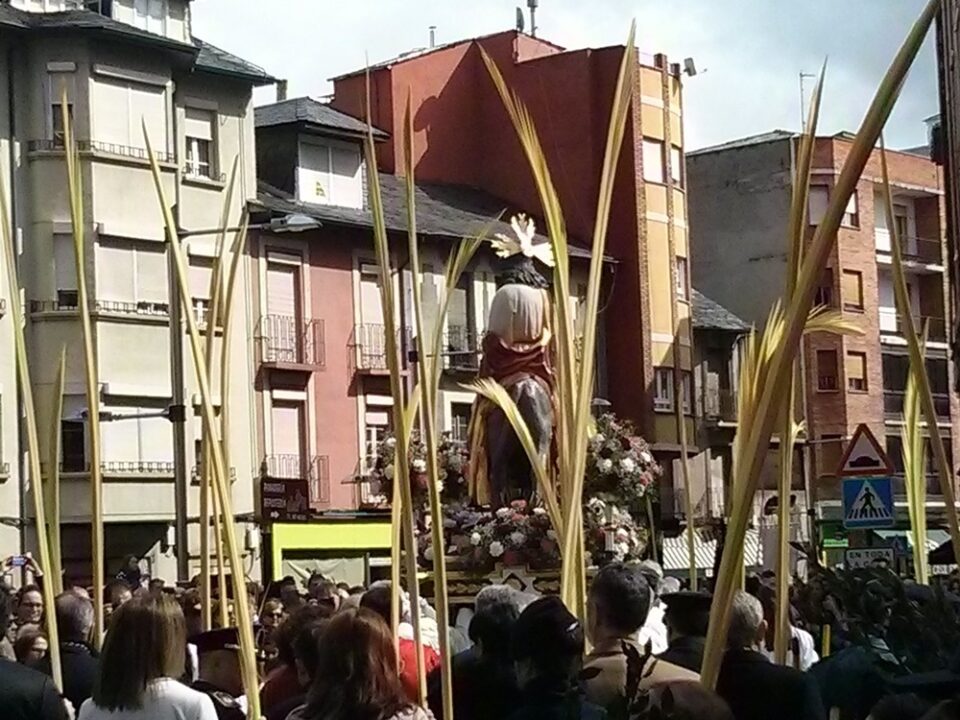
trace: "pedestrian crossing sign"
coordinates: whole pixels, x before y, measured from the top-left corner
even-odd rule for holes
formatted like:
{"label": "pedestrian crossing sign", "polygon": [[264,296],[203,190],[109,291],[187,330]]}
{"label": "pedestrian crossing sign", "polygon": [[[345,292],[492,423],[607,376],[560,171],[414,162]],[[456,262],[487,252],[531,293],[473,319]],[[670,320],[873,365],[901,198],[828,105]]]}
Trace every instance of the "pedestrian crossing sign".
{"label": "pedestrian crossing sign", "polygon": [[895,525],[895,518],[891,479],[887,477],[858,477],[843,479],[843,526],[848,529],[866,529],[891,527]]}

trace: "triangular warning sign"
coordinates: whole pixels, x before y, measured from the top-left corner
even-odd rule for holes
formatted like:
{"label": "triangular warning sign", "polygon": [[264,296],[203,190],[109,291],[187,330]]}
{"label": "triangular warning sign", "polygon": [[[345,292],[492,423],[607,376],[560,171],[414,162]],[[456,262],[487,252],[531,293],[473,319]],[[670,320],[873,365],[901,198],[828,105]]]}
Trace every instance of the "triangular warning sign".
{"label": "triangular warning sign", "polygon": [[866,424],[860,424],[856,429],[841,460],[836,475],[844,476],[867,475],[885,475],[893,472],[893,467],[888,457],[872,432]]}
{"label": "triangular warning sign", "polygon": [[893,519],[891,512],[872,485],[869,479],[865,479],[855,499],[849,509],[846,516],[845,521],[849,522],[872,521],[888,521]]}

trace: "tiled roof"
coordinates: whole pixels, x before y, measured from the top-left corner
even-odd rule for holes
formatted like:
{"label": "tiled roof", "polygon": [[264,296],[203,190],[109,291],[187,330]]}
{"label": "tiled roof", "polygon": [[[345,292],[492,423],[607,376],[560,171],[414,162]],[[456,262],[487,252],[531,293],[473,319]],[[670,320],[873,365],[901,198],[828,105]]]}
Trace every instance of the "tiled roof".
{"label": "tiled roof", "polygon": [[221,49],[195,38],[191,44],[143,30],[90,10],[75,10],[47,13],[31,13],[13,8],[8,5],[0,5],[0,26],[22,30],[81,31],[97,32],[134,42],[148,44],[186,53],[196,56],[195,67],[199,70],[238,77],[251,81],[255,84],[268,84],[275,81],[263,69]]}
{"label": "tiled roof", "polygon": [[692,317],[694,329],[717,330],[736,332],[747,332],[752,328],[749,324],[718,303],[705,296],[696,289],[692,289]]}
{"label": "tiled roof", "polygon": [[[366,135],[367,127],[366,123],[352,116],[334,109],[329,105],[307,97],[300,97],[255,108],[255,123],[257,128],[298,123],[305,123],[338,133],[362,137]],[[374,127],[374,136],[378,138],[387,138],[388,134]]]}
{"label": "tiled roof", "polygon": [[[508,204],[486,193],[465,186],[419,183],[416,189],[417,229],[421,235],[455,238],[476,236],[507,208]],[[356,209],[330,205],[311,204],[298,202],[285,193],[260,182],[257,203],[270,210],[281,213],[304,213],[323,222],[368,228],[372,226],[372,216],[368,209]],[[380,174],[380,180],[386,226],[389,231],[402,232],[407,231],[405,179],[394,175]],[[509,223],[501,220],[493,222],[490,232],[512,233]],[[591,253],[585,249],[571,246],[570,255],[576,258],[591,258]],[[536,242],[547,242],[547,237],[538,233]]]}
{"label": "tiled roof", "polygon": [[194,37],[193,42],[199,51],[196,63],[197,67],[208,72],[223,74],[239,77],[252,81],[256,85],[266,85],[274,83],[275,79],[262,68],[200,39]]}
{"label": "tiled roof", "polygon": [[727,142],[687,152],[686,155],[690,156],[728,150],[782,140],[795,137],[797,133],[780,129],[777,129],[772,131],[729,141]]}

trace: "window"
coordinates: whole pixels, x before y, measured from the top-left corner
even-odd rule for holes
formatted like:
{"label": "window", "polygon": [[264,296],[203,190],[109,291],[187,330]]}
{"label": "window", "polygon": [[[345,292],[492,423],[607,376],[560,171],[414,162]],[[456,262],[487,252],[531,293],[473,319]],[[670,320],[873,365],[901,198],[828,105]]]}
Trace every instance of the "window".
{"label": "window", "polygon": [[134,25],[140,29],[159,34],[165,34],[165,21],[167,13],[166,0],[134,0]]}
{"label": "window", "polygon": [[61,459],[63,472],[81,472],[86,469],[85,450],[85,430],[83,421],[63,420],[61,424]]}
{"label": "window", "polygon": [[835,350],[817,350],[818,391],[838,391],[838,381],[837,354]]}
{"label": "window", "polygon": [[671,173],[672,179],[675,185],[682,187],[683,185],[684,168],[683,163],[683,155],[680,149],[672,145],[670,152],[671,154],[670,164],[671,162]]}
{"label": "window", "polygon": [[391,432],[391,415],[390,408],[385,406],[370,406],[365,415],[365,432],[364,465],[365,473],[369,474],[375,468],[380,446]]}
{"label": "window", "polygon": [[842,219],[841,224],[848,227],[859,228],[858,197],[855,190],[849,199]]}
{"label": "window", "polygon": [[168,310],[169,289],[166,258],[162,243],[140,242],[102,236],[97,241],[95,250],[97,261],[97,300],[134,305],[149,314],[165,314]]}
{"label": "window", "polygon": [[643,173],[645,181],[650,182],[664,184],[666,180],[665,176],[664,145],[661,141],[643,139],[642,151]]}
{"label": "window", "polygon": [[848,351],[846,355],[846,361],[845,365],[848,390],[856,392],[866,392],[868,388],[867,383],[867,365],[866,354],[862,352]]}
{"label": "window", "polygon": [[303,139],[299,146],[299,165],[297,175],[297,189],[298,199],[305,202],[356,208],[363,208],[363,192],[360,151],[356,145],[321,142],[313,139]]}
{"label": "window", "polygon": [[73,101],[76,95],[75,86],[75,72],[48,72],[49,116],[50,138],[53,142],[55,147],[63,147],[65,143],[65,130],[63,120],[62,104],[64,91],[66,91],[68,107],[67,111],[72,124],[74,113]]}
{"label": "window", "polygon": [[469,440],[468,430],[472,412],[472,405],[468,403],[456,403],[451,403],[451,435],[454,440],[465,443]]}
{"label": "window", "polygon": [[672,411],[674,407],[673,382],[673,372],[671,368],[655,368],[655,385],[654,408],[657,411],[663,411],[667,412]]}
{"label": "window", "polygon": [[862,312],[864,308],[862,273],[858,271],[850,270],[843,270],[842,279],[842,292],[843,306],[844,310]]}
{"label": "window", "polygon": [[827,185],[810,185],[809,189],[808,202],[809,224],[814,226],[819,225],[822,220],[827,208],[829,197],[829,191]]}
{"label": "window", "polygon": [[185,115],[185,140],[186,162],[185,173],[197,177],[213,178],[214,138],[213,132],[214,124],[214,114],[209,111],[186,108]]}
{"label": "window", "polygon": [[[93,86],[93,138],[105,152],[146,157],[143,126],[144,122],[153,147],[158,152],[167,153],[167,111],[165,86],[99,76]],[[141,152],[130,153],[131,148]]]}
{"label": "window", "polygon": [[52,237],[54,249],[54,276],[57,307],[61,309],[74,308],[78,307],[77,275],[76,274],[74,244],[72,236],[59,234]]}
{"label": "window", "polygon": [[833,271],[829,268],[825,268],[822,273],[817,289],[815,297],[815,305],[819,305],[831,307],[834,305],[833,296]]}
{"label": "window", "polygon": [[689,300],[690,295],[689,288],[688,262],[686,257],[676,257],[675,278],[677,299],[682,300]]}
{"label": "window", "polygon": [[903,242],[909,237],[909,210],[907,205],[895,203],[893,206],[895,228],[897,233],[897,237]]}
{"label": "window", "polygon": [[693,395],[692,380],[692,373],[689,371],[682,371],[681,374],[682,401],[683,405],[682,410],[685,415],[692,415],[692,399]]}

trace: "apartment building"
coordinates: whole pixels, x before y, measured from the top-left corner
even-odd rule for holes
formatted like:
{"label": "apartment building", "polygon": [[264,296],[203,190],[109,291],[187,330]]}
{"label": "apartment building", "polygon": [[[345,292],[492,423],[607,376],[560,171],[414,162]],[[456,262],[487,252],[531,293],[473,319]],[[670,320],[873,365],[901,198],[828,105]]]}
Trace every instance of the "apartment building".
{"label": "apartment building", "polygon": [[[857,425],[865,422],[884,443],[896,468],[902,473],[900,434],[908,363],[903,325],[894,304],[889,230],[883,202],[879,153],[873,153],[850,201],[818,290],[817,302],[836,308],[863,330],[863,336],[807,335],[801,358],[809,488],[821,519],[837,519],[839,483],[835,473],[843,445]],[[787,259],[787,224],[798,135],[784,131],[775,131],[688,154],[689,189],[696,199],[690,210],[692,243],[695,250],[694,277],[697,286],[748,321],[761,327],[773,302],[782,295]],[[888,151],[896,226],[902,241],[913,315],[928,331],[926,358],[939,416],[937,428],[953,458],[959,441],[957,396],[952,392],[954,372],[948,361],[948,348],[953,335],[944,233],[942,177],[936,165],[923,154]],[[816,141],[808,214],[808,238],[813,233],[826,208],[832,188],[852,143],[852,136],[841,134]],[[940,496],[933,463],[929,463],[928,493]]]}
{"label": "apartment building", "polygon": [[[160,162],[163,182],[188,249],[194,310],[205,332],[216,332],[231,354],[231,404],[236,417],[246,418],[251,412],[252,345],[243,329],[250,322],[245,273],[231,337],[223,339],[220,321],[208,323],[206,308],[215,238],[208,232],[219,225],[226,174],[239,157],[238,181],[229,219],[235,225],[256,187],[252,87],[273,81],[261,69],[192,36],[189,0],[123,0],[83,2],[13,0],[0,6],[0,134],[3,175],[10,195],[26,313],[26,330],[42,444],[49,443],[55,374],[61,345],[67,348],[67,371],[61,439],[63,554],[67,573],[80,579],[90,577],[89,435],[68,195],[66,187],[61,100],[65,88],[76,131],[84,189],[85,254],[102,409],[102,464],[108,574],[128,552],[144,559],[145,570],[169,578],[177,575],[176,555],[189,555],[188,573],[196,570],[199,541],[196,449],[200,438],[199,397],[188,347],[171,324],[170,278],[163,221],[147,159],[141,123],[145,124]],[[34,519],[28,493],[38,479],[26,477],[18,440],[17,387],[8,356],[11,316],[0,318],[0,384],[3,482],[0,486],[0,544],[8,553],[34,547]],[[252,540],[254,456],[252,423],[234,422],[229,426],[234,508]],[[182,394],[186,412],[181,472],[175,472],[175,425],[166,416]],[[189,520],[189,553],[177,546],[176,519]],[[184,345],[181,374],[170,360],[178,343]]]}
{"label": "apartment building", "polygon": [[[259,195],[255,210],[273,218],[307,215],[322,225],[300,233],[259,231],[250,243],[252,297],[255,319],[257,445],[269,575],[289,574],[292,564],[321,568],[351,582],[361,582],[386,570],[390,544],[387,498],[369,477],[381,443],[392,431],[392,397],[387,369],[386,334],[367,194],[362,144],[367,126],[357,119],[310,98],[296,98],[256,109]],[[443,330],[443,371],[437,409],[442,430],[465,442],[474,396],[460,385],[476,377],[480,361],[480,346],[500,264],[486,246],[479,251],[452,292]],[[444,266],[457,240],[478,234],[505,210],[505,217],[522,210],[505,200],[466,186],[423,182],[417,185],[416,204],[420,238],[425,330],[431,336],[439,317],[439,297],[445,289]],[[412,276],[408,266],[405,180],[384,172],[381,185],[392,251],[399,334],[408,388],[414,387],[418,365],[408,355],[413,346]],[[275,493],[294,498],[298,492],[309,498],[310,524],[283,521],[297,518],[271,516],[266,499]],[[586,284],[588,253],[573,251],[574,288]],[[512,233],[507,222],[497,222],[491,232]],[[378,128],[373,132],[379,145],[388,141],[389,136]],[[570,306],[579,311],[579,298],[573,297]]]}
{"label": "apartment building", "polygon": [[[542,216],[538,195],[516,134],[482,62],[481,48],[495,60],[508,84],[528,108],[536,124],[573,242],[586,248],[591,238],[611,105],[623,47],[566,50],[546,40],[512,30],[410,53],[370,68],[372,122],[390,134],[379,146],[378,161],[386,172],[400,172],[403,165],[400,142],[406,98],[411,96],[415,135],[414,157],[419,181],[473,186]],[[598,395],[609,400],[617,414],[634,420],[667,470],[665,484],[671,485],[671,460],[679,455],[675,396],[687,397],[687,436],[693,438],[689,262],[682,119],[682,85],[680,69],[664,56],[636,53],[632,103],[616,181],[606,250],[616,261],[609,296],[605,298],[603,351],[607,369],[600,379]],[[333,107],[355,116],[364,116],[367,75],[365,69],[334,79]]]}

